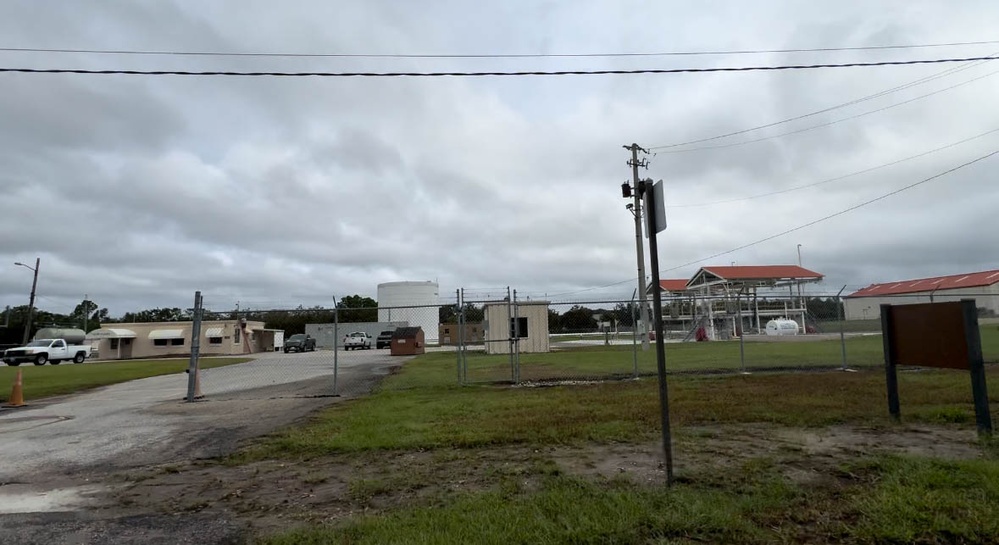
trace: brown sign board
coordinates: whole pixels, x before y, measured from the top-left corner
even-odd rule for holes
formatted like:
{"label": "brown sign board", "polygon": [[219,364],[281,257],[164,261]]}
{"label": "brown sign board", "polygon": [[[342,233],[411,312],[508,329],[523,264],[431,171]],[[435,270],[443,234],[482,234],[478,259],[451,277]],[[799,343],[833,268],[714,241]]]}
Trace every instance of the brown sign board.
{"label": "brown sign board", "polygon": [[898,365],[937,367],[969,370],[977,425],[980,434],[992,434],[992,425],[975,300],[968,299],[954,302],[902,305],[881,304],[881,315],[889,412],[896,419],[901,418],[897,371]]}
{"label": "brown sign board", "polygon": [[888,330],[884,333],[891,336],[894,344],[894,364],[899,365],[969,369],[969,353],[966,332],[966,325],[961,302],[955,302],[897,305],[889,306],[890,317]]}

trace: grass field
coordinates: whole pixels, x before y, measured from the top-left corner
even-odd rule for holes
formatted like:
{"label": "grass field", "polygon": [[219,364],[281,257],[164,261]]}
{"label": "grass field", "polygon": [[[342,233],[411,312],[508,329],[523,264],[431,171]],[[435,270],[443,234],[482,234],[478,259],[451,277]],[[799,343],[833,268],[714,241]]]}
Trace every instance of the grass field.
{"label": "grass field", "polygon": [[[412,360],[370,397],[345,402],[228,460],[236,466],[272,461],[312,473],[302,478],[307,496],[321,483],[341,482],[345,492],[313,515],[299,515],[316,522],[263,538],[267,544],[372,543],[989,543],[999,541],[999,449],[991,440],[974,441],[974,415],[967,372],[910,369],[899,374],[903,423],[888,417],[881,369],[740,375],[675,375],[670,378],[670,399],[678,482],[666,488],[652,463],[644,479],[631,476],[629,461],[657,456],[659,411],[656,382],[653,378],[546,387],[488,385],[456,386],[455,354],[435,353]],[[534,364],[592,371],[612,348],[532,356]],[[710,356],[728,348],[722,343],[699,343],[675,350],[674,366],[717,366]],[[807,445],[854,435],[862,437],[860,442],[815,456]],[[802,344],[782,344],[788,364],[812,349]],[[958,449],[942,457],[920,448],[939,446],[948,436]],[[999,368],[988,366],[988,381],[997,384]],[[863,338],[856,350],[876,350]],[[786,437],[813,437],[797,444]],[[894,442],[901,446],[895,451],[881,449]],[[591,470],[611,464],[608,472]]]}
{"label": "grass field", "polygon": [[[830,367],[839,367],[843,360],[843,346],[838,338],[829,340],[782,342],[745,342],[741,348],[739,341],[666,343],[667,370],[674,371],[739,370],[743,365],[743,357],[746,369]],[[553,354],[520,354],[520,380],[535,380],[569,378],[585,378],[632,375],[635,369],[634,347],[626,345],[596,346],[565,349]],[[487,355],[481,352],[469,352],[467,378],[470,382],[492,382],[512,379],[508,355]],[[847,367],[883,366],[883,343],[881,335],[852,335],[845,338]],[[985,362],[999,363],[999,325],[987,325],[980,328]],[[637,367],[639,375],[655,373],[655,352],[638,350]],[[452,354],[436,354],[432,357],[451,358],[455,361],[452,380],[457,382],[457,367],[456,356]]]}
{"label": "grass field", "polygon": [[[180,359],[167,360],[137,360],[88,363],[78,365],[40,366],[0,367],[0,401],[7,402],[17,370],[22,370],[23,382],[23,396],[28,400],[72,393],[107,385],[160,375],[180,373],[188,368],[189,361]],[[200,367],[205,369],[246,362],[250,358],[201,358]]]}

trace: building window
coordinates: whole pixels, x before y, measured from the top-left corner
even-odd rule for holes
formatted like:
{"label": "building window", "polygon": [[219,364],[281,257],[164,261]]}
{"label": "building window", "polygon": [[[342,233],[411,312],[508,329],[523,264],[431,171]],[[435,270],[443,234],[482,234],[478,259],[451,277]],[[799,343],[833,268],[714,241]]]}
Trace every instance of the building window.
{"label": "building window", "polygon": [[208,341],[210,345],[221,345],[222,343],[222,337],[209,337]]}
{"label": "building window", "polygon": [[154,339],[154,346],[163,347],[168,346],[169,344],[169,339]]}
{"label": "building window", "polygon": [[185,339],[181,338],[173,338],[175,339],[170,339],[170,344],[173,346],[184,346],[185,342]]}
{"label": "building window", "polygon": [[110,340],[109,338],[110,344],[110,349],[113,350],[117,350],[119,347],[119,339],[115,338],[111,338]]}
{"label": "building window", "polygon": [[510,318],[510,337],[512,338],[516,337],[525,338],[529,336],[528,331],[528,322],[527,317]]}
{"label": "building window", "polygon": [[240,330],[238,326],[236,326],[234,336],[234,342],[239,344],[240,340]]}

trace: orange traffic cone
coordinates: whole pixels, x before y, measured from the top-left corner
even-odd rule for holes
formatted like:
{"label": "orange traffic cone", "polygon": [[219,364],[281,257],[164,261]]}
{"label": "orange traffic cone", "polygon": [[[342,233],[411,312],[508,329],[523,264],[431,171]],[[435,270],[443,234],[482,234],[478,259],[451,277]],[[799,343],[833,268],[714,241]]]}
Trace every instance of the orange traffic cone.
{"label": "orange traffic cone", "polygon": [[3,406],[8,407],[21,407],[26,405],[23,396],[22,370],[18,369],[12,391],[7,403]]}

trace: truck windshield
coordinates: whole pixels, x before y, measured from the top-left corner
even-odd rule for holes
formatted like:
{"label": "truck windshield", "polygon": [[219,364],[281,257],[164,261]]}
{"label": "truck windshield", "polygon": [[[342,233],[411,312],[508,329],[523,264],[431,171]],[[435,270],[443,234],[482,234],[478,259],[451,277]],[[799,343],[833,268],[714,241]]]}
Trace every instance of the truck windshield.
{"label": "truck windshield", "polygon": [[25,346],[30,347],[48,347],[52,343],[52,339],[46,339],[42,340],[35,340],[30,342]]}

